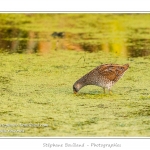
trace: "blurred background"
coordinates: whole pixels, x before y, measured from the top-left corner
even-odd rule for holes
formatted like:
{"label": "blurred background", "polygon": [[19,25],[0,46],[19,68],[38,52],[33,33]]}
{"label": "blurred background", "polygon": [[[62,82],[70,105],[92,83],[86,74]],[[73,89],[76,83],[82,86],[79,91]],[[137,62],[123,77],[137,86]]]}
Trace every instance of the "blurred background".
{"label": "blurred background", "polygon": [[129,57],[133,57],[146,56],[150,54],[150,14],[105,14],[101,13],[97,14],[87,14],[73,13],[67,14],[63,13],[47,14],[29,14],[31,13],[24,14],[18,13],[20,14],[0,14],[0,18],[1,22],[0,27],[0,52],[17,53],[49,53],[54,50],[69,50],[93,52],[102,51],[108,52],[112,52],[120,56]]}

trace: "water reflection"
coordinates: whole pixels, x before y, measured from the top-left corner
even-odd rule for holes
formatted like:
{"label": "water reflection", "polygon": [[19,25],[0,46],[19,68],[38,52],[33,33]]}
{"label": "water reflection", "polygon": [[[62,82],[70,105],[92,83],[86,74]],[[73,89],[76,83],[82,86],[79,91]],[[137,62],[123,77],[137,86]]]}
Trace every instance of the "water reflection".
{"label": "water reflection", "polygon": [[[28,46],[28,42],[31,43],[32,43],[31,45],[33,45],[34,42],[31,42],[29,41],[33,39],[29,37],[31,36],[30,32],[25,31],[14,28],[10,28],[12,29],[1,29],[0,32],[0,41],[1,51],[8,51],[10,53],[22,53],[28,49],[29,50],[30,50],[30,43]],[[35,52],[34,50],[33,52]]]}
{"label": "water reflection", "polygon": [[[60,49],[62,50],[66,49],[71,50],[75,50],[82,51],[80,50],[91,52],[98,52],[96,51],[102,50],[106,52],[112,52],[118,55],[119,56],[124,56],[129,57],[127,56],[136,57],[150,55],[150,39],[138,38],[137,39],[132,37],[120,37],[114,33],[112,34],[111,32],[111,41],[109,36],[109,38],[108,39],[108,35],[103,32],[105,31],[101,31],[98,33],[79,33],[59,32],[55,31],[51,33],[37,32],[21,30],[16,28],[5,28],[0,30],[0,51],[4,52],[5,51],[12,53],[48,53],[52,50],[56,50]],[[137,33],[148,34],[148,29],[139,28],[139,29],[132,31]],[[103,34],[103,36],[98,38],[95,34]]]}
{"label": "water reflection", "polygon": [[128,53],[131,57],[135,57],[144,56],[150,55],[150,39],[130,39],[129,37],[128,42],[129,43],[131,43],[131,45],[127,46],[128,52]]}

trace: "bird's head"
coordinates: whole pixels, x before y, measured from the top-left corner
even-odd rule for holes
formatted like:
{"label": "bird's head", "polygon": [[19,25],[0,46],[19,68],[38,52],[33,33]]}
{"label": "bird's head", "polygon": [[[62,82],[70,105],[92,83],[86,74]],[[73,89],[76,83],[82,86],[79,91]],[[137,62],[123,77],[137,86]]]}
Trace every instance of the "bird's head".
{"label": "bird's head", "polygon": [[77,82],[79,81],[75,82],[73,86],[73,90],[74,94],[78,94],[77,93],[82,87],[83,86],[79,83]]}
{"label": "bird's head", "polygon": [[77,94],[78,90],[75,84],[73,86],[73,90],[74,94]]}

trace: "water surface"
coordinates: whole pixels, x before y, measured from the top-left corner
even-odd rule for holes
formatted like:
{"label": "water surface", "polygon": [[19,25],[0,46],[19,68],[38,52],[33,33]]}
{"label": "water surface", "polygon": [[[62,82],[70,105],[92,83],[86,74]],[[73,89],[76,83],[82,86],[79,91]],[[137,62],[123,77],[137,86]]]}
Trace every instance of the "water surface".
{"label": "water surface", "polygon": [[[9,14],[9,21],[4,21],[3,25],[0,29],[0,48],[2,52],[6,51],[10,53],[47,53],[53,50],[59,50],[57,49],[66,50],[72,50],[92,52],[102,51],[115,53],[119,56],[132,57],[137,57],[150,55],[150,35],[149,37],[150,30],[149,26],[150,14],[71,14],[38,14],[39,18],[37,20],[37,14],[32,14],[28,15],[22,14],[22,17],[26,16],[26,21],[22,22],[21,26],[15,23],[16,20],[18,20],[17,15],[13,14]],[[36,24],[35,28],[22,29],[22,26],[29,25],[33,25]],[[40,29],[42,23],[43,25],[48,24],[48,28]],[[5,18],[5,14],[1,14],[0,18]],[[10,20],[11,16],[12,15],[14,16],[14,20]],[[28,19],[34,19],[34,24],[32,21],[28,21]],[[44,18],[48,20],[44,23]],[[13,25],[8,26],[8,23]],[[40,24],[36,23],[40,21]],[[66,16],[68,18],[65,20]],[[78,20],[78,23],[75,21]]]}

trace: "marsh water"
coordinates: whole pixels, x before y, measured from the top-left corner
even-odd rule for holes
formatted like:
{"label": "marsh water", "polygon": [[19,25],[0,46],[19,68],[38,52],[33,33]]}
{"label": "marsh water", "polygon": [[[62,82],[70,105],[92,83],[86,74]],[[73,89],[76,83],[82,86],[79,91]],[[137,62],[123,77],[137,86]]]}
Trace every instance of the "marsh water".
{"label": "marsh water", "polygon": [[[0,14],[0,83],[1,124],[0,129],[0,135],[3,137],[7,136],[26,137],[44,136],[67,137],[83,136],[102,137],[108,136],[109,137],[115,136],[150,137],[150,82],[149,71],[150,55],[150,14],[74,14],[69,14]],[[97,66],[106,63],[129,64],[130,66],[123,78],[112,87],[113,94],[109,95],[107,90],[105,95],[102,89],[96,86],[88,86],[84,88],[76,95],[73,94],[72,86],[76,80]],[[30,124],[35,125],[40,124],[40,126],[30,126]],[[28,126],[19,126],[21,123]]]}
{"label": "marsh water", "polygon": [[[38,19],[42,21],[43,17],[50,19],[47,30],[43,29],[42,31],[40,28],[41,24],[36,24],[35,29],[31,28],[25,29],[20,27],[20,25],[14,23],[17,18],[17,13],[15,19],[14,15],[14,20],[4,21],[3,26],[0,26],[0,49],[2,52],[6,51],[10,53],[47,53],[53,50],[57,50],[59,49],[63,50],[67,49],[72,50],[93,52],[102,51],[115,53],[119,56],[132,57],[137,57],[150,55],[150,35],[149,37],[150,29],[149,22],[150,18],[150,14],[89,14],[96,18],[95,20],[88,18],[88,14],[76,14],[69,16],[67,20],[65,20],[66,14],[59,14],[55,20],[55,18],[57,14],[49,14],[45,15],[39,14],[41,15]],[[21,14],[26,16],[29,20],[38,14],[32,14],[27,16],[26,14]],[[29,25],[33,24],[31,20],[21,24],[23,26],[27,24]],[[65,26],[63,22],[68,21],[70,17],[72,20],[71,24],[69,23]],[[4,18],[3,14],[1,13],[0,18]],[[75,25],[76,18],[79,23]],[[51,26],[52,22],[54,24],[52,29]],[[84,27],[89,25],[89,30],[87,30],[88,27]],[[78,28],[82,28],[79,31]],[[55,16],[52,18],[52,15]],[[60,16],[60,20],[58,20]]]}

